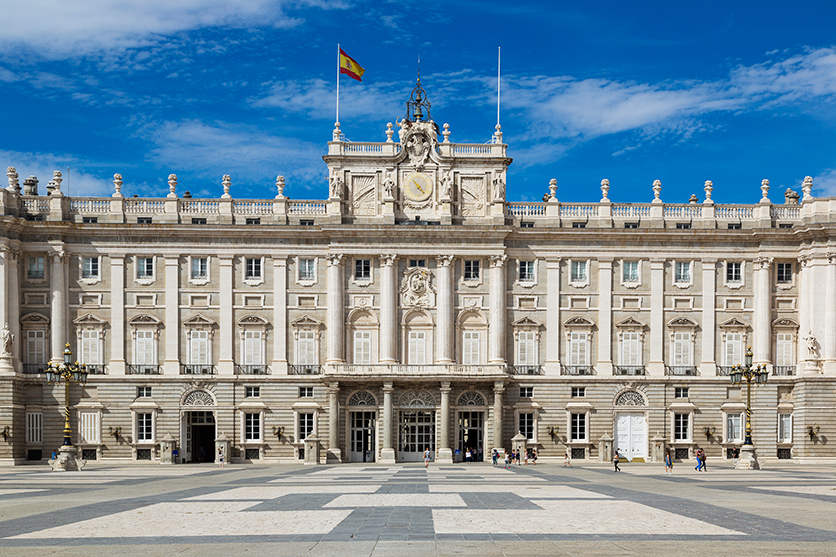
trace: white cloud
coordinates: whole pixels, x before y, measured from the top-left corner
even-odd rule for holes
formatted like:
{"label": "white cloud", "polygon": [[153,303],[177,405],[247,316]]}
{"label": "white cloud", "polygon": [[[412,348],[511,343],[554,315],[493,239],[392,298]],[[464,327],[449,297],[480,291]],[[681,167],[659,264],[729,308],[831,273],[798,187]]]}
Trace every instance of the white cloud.
{"label": "white cloud", "polygon": [[751,96],[757,98],[764,98],[771,103],[792,101],[802,98],[830,96],[836,94],[836,48],[822,48],[792,56],[783,60],[765,62],[747,67],[738,67],[731,74],[731,85],[744,96]]}
{"label": "white cloud", "polygon": [[827,197],[832,196],[836,196],[836,169],[828,169],[813,178],[814,194],[815,195]]}
{"label": "white cloud", "polygon": [[150,44],[164,36],[200,28],[217,26],[236,27],[259,26],[290,27],[303,22],[295,13],[299,7],[342,8],[342,3],[313,0],[252,0],[231,2],[227,0],[145,0],[141,2],[118,0],[91,0],[77,1],[55,0],[29,0],[3,10],[3,32],[0,36],[0,45],[4,50],[21,49],[49,58],[61,59],[103,51],[136,47]]}
{"label": "white cloud", "polygon": [[112,184],[107,180],[90,173],[90,164],[72,155],[49,153],[37,153],[0,150],[0,164],[4,174],[7,167],[12,166],[16,168],[19,176],[19,185],[23,187],[23,180],[32,175],[39,179],[39,193],[43,196],[46,192],[46,185],[52,177],[54,170],[60,170],[63,174],[62,192],[66,195],[81,196],[90,196],[109,195],[112,191]]}

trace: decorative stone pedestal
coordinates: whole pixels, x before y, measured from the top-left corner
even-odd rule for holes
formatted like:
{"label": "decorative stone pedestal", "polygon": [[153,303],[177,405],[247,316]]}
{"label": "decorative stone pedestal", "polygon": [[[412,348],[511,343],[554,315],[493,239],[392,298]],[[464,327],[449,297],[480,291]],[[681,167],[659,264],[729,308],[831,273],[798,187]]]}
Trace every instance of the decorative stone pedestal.
{"label": "decorative stone pedestal", "polygon": [[14,375],[14,368],[11,356],[7,354],[2,354],[4,355],[0,355],[0,375]]}
{"label": "decorative stone pedestal", "polygon": [[175,440],[171,434],[167,434],[160,440],[160,457],[159,464],[174,464],[175,460],[173,454],[175,447]]}
{"label": "decorative stone pedestal", "polygon": [[740,447],[740,456],[735,465],[735,469],[748,470],[759,470],[760,468],[754,445],[747,445],[745,444]]}
{"label": "decorative stone pedestal", "polygon": [[395,464],[395,452],[393,448],[383,448],[381,451],[381,455],[380,462],[383,464]]}
{"label": "decorative stone pedestal", "polygon": [[215,440],[215,456],[214,461],[216,464],[219,463],[219,455],[222,454],[224,458],[224,463],[230,463],[231,453],[230,449],[231,445],[229,438],[222,432]]}
{"label": "decorative stone pedestal", "polygon": [[518,433],[511,438],[512,444],[512,449],[519,452],[518,453],[521,459],[524,459],[526,455],[527,443],[527,438],[522,433]]}
{"label": "decorative stone pedestal", "polygon": [[452,449],[448,448],[441,448],[438,450],[437,461],[438,464],[453,464],[453,458]]}
{"label": "decorative stone pedestal", "polygon": [[82,471],[87,462],[82,460],[78,456],[78,452],[75,446],[62,445],[59,449],[58,454],[56,459],[48,461],[53,471]]}
{"label": "decorative stone pedestal", "polygon": [[601,462],[611,462],[613,455],[613,439],[608,433],[604,433],[599,440],[599,457]]}
{"label": "decorative stone pedestal", "polygon": [[653,448],[653,452],[652,457],[654,462],[664,462],[665,448],[665,438],[659,435],[658,435],[652,439]]}
{"label": "decorative stone pedestal", "polygon": [[304,465],[316,465],[320,464],[320,441],[318,437],[314,435],[310,435],[305,439],[304,444],[305,451],[304,456]]}

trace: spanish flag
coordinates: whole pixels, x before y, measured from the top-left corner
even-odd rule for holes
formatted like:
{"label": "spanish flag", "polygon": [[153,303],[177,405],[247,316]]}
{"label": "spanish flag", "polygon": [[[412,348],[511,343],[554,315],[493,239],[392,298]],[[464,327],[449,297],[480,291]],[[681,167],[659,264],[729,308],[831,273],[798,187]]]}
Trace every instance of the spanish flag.
{"label": "spanish flag", "polygon": [[354,59],[349,56],[340,48],[339,50],[340,64],[340,73],[345,74],[354,79],[362,82],[362,77],[365,71],[365,69],[358,64]]}

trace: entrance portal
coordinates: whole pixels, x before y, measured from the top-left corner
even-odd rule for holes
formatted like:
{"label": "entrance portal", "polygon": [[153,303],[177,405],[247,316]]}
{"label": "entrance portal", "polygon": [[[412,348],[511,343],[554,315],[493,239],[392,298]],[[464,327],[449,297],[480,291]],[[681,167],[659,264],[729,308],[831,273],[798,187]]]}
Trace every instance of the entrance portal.
{"label": "entrance portal", "polygon": [[615,443],[614,450],[618,450],[621,455],[625,457],[630,461],[637,459],[646,459],[648,452],[648,444],[647,421],[645,414],[633,413],[618,413],[616,420],[616,430],[614,435]]}
{"label": "entrance portal", "polygon": [[215,456],[215,448],[216,430],[214,414],[212,411],[189,411],[184,413],[186,440],[184,462],[195,463],[205,463],[214,462]]}
{"label": "entrance portal", "polygon": [[435,410],[427,410],[405,411],[401,410],[399,418],[399,431],[398,460],[403,461],[421,461],[425,448],[435,451]]}
{"label": "entrance portal", "polygon": [[350,416],[350,462],[375,462],[375,429],[376,412],[372,411],[351,411]]}
{"label": "entrance portal", "polygon": [[483,444],[484,422],[484,412],[480,411],[460,411],[458,414],[458,444],[457,446],[459,453],[456,460],[463,461],[467,460],[467,451],[470,450],[472,461],[481,462],[484,457]]}

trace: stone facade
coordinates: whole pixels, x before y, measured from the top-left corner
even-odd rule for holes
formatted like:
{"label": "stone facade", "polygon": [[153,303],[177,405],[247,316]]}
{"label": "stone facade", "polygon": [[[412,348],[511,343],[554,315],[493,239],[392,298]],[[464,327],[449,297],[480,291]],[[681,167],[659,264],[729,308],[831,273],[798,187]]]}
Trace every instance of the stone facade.
{"label": "stone facade", "polygon": [[61,360],[65,341],[91,372],[85,385],[70,388],[74,439],[88,459],[169,461],[160,447],[176,446],[175,461],[213,460],[218,442],[234,461],[304,461],[305,436],[321,440],[321,461],[417,460],[428,446],[441,462],[463,458],[468,448],[485,459],[521,431],[542,457],[609,459],[610,443],[630,458],[653,460],[668,446],[685,459],[700,445],[710,457],[732,458],[742,439],[745,393],[726,376],[749,346],[771,373],[768,384],[753,389],[753,432],[761,459],[834,460],[836,390],[836,198],[813,199],[808,178],[801,203],[770,204],[764,180],[759,204],[715,205],[711,181],[705,183],[705,200],[680,205],[662,202],[662,183],[654,182],[649,203],[613,203],[605,179],[599,203],[561,203],[554,179],[543,202],[506,201],[507,148],[498,127],[490,144],[453,143],[447,123],[440,129],[414,105],[408,119],[387,127],[384,143],[345,142],[337,126],[325,157],[329,175],[327,201],[286,198],[284,177],[277,177],[275,198],[233,199],[229,175],[222,180],[223,196],[211,200],[178,196],[177,176],[169,175],[166,198],[124,198],[122,176],[115,174],[112,198],[64,197],[59,172],[51,179],[48,196],[37,195],[37,178],[26,179],[22,193],[14,168],[0,197],[0,324],[5,324],[0,371],[0,461],[19,463],[46,459],[62,440],[63,386],[47,384],[41,371],[49,360]]}

